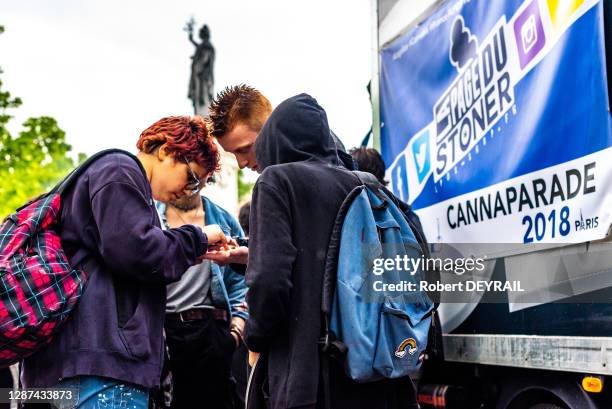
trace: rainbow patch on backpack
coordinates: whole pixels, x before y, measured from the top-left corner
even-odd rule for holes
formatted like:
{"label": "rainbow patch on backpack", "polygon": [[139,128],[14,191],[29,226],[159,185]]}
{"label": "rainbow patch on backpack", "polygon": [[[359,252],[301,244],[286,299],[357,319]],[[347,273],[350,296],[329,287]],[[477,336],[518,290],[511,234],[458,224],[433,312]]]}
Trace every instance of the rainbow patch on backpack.
{"label": "rainbow patch on backpack", "polygon": [[411,355],[414,355],[417,351],[418,350],[416,341],[412,338],[408,338],[403,341],[402,342],[398,347],[394,354],[398,358],[404,358],[406,354],[407,353]]}

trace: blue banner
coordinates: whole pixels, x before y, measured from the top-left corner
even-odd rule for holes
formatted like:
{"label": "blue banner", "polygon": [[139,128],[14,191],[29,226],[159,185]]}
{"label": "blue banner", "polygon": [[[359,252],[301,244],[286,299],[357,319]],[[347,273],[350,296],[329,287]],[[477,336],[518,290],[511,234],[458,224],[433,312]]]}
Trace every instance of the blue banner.
{"label": "blue banner", "polygon": [[381,50],[380,114],[382,155],[388,167],[387,177],[395,194],[411,204],[423,219],[428,238],[433,241],[545,242],[582,241],[604,237],[610,224],[611,195],[612,165],[608,165],[612,140],[612,124],[607,92],[602,2],[591,0],[507,0],[501,1],[460,0],[447,2],[414,29]]}

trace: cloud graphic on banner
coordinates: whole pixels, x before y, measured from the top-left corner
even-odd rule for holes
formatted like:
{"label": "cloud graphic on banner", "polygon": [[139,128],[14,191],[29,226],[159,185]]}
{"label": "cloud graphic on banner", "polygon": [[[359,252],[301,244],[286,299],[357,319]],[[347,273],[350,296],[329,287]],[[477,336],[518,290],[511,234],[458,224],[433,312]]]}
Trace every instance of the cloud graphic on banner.
{"label": "cloud graphic on banner", "polygon": [[465,27],[464,21],[462,16],[458,16],[455,20],[450,35],[450,40],[451,44],[450,49],[450,61],[458,70],[462,68],[473,58],[477,57],[478,43],[477,38],[471,34],[469,28]]}

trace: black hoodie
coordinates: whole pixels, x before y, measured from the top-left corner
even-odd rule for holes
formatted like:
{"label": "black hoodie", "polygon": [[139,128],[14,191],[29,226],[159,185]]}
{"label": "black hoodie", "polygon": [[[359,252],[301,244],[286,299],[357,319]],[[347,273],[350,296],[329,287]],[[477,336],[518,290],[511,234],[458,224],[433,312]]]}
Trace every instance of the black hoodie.
{"label": "black hoodie", "polygon": [[354,170],[354,164],[351,156],[346,153],[343,144],[329,128],[326,113],[314,98],[306,94],[300,94],[286,100],[277,107],[258,135],[255,146],[258,166],[261,172],[270,165],[313,160],[323,161],[336,166],[343,166],[350,170]]}
{"label": "black hoodie", "polygon": [[[319,380],[320,368],[318,340],[321,334],[321,303],[322,281],[326,254],[333,224],[341,204],[352,189],[360,183],[355,175],[346,169],[340,157],[336,142],[330,132],[325,112],[311,96],[301,94],[284,101],[272,113],[259,134],[255,146],[258,165],[263,171],[255,186],[252,200],[250,222],[251,229],[249,262],[246,274],[250,318],[246,325],[246,343],[252,351],[265,352],[266,360],[260,363],[268,372],[268,408],[316,407],[320,400]],[[337,382],[333,389],[337,397],[341,389],[343,407],[392,407],[379,405],[382,395],[388,394],[388,382],[358,385],[346,378],[340,390]],[[262,391],[262,385],[251,385],[251,390]]]}

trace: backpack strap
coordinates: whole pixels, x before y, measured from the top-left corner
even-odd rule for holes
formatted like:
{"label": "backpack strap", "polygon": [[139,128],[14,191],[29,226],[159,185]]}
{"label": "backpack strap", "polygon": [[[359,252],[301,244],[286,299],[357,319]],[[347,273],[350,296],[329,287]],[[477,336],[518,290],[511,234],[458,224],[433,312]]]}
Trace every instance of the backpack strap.
{"label": "backpack strap", "polygon": [[359,180],[359,184],[350,191],[340,207],[333,226],[327,253],[323,278],[323,285],[321,309],[322,321],[322,336],[319,342],[321,350],[320,358],[323,393],[323,408],[331,409],[331,394],[330,365],[332,359],[338,362],[342,362],[348,350],[347,346],[338,340],[334,339],[334,335],[330,330],[330,323],[333,299],[336,288],[336,284],[341,235],[343,224],[349,209],[356,197],[360,195],[363,191],[367,187],[380,198],[382,203],[377,208],[382,209],[387,206],[387,200],[379,190],[382,186],[372,174],[354,170],[350,172]]}
{"label": "backpack strap", "polygon": [[56,194],[63,195],[89,167],[93,163],[100,158],[109,154],[118,153],[124,154],[132,158],[137,162],[139,167],[144,171],[142,165],[136,156],[127,151],[120,149],[107,149],[96,153],[87,159],[81,164],[75,168],[63,179],[59,182],[50,190],[29,201],[17,209],[15,211],[19,211],[28,206],[32,203],[46,197]]}
{"label": "backpack strap", "polygon": [[323,280],[323,284],[322,303],[321,307],[323,314],[326,318],[327,324],[331,312],[337,274],[338,261],[338,257],[340,249],[340,241],[343,224],[349,209],[355,199],[363,190],[365,186],[361,185],[354,188],[347,196],[343,202],[339,210],[334,223],[326,256]]}
{"label": "backpack strap", "polygon": [[76,181],[89,167],[89,166],[102,157],[110,154],[119,153],[124,154],[132,158],[142,167],[142,166],[136,156],[122,149],[106,149],[96,153],[87,159],[80,165],[71,171],[67,176],[48,192],[48,194],[52,194],[56,193],[61,195],[65,193]]}
{"label": "backpack strap", "polygon": [[335,359],[342,360],[342,356],[346,354],[347,349],[345,345],[334,339],[330,329],[330,322],[333,299],[336,288],[337,269],[341,235],[343,224],[349,209],[355,199],[363,190],[365,186],[361,184],[351,190],[341,205],[334,223],[326,256],[323,278],[321,309],[322,324],[321,333],[321,337],[318,343],[321,351],[320,357],[324,407],[326,409],[331,409],[330,376],[330,359]]}
{"label": "backpack strap", "polygon": [[367,172],[359,171],[353,171],[352,173],[356,176],[363,185],[377,187],[382,185],[376,178],[373,174]]}
{"label": "backpack strap", "polygon": [[320,358],[321,372],[323,391],[323,409],[332,409],[331,402],[331,395],[330,364],[330,358],[329,354],[323,351]]}
{"label": "backpack strap", "polygon": [[370,173],[361,171],[353,171],[352,173],[356,176],[362,185],[368,187],[381,201],[383,203],[379,206],[373,206],[372,208],[377,210],[384,209],[387,205],[387,198],[379,192],[384,189],[384,185],[382,185],[374,175]]}

